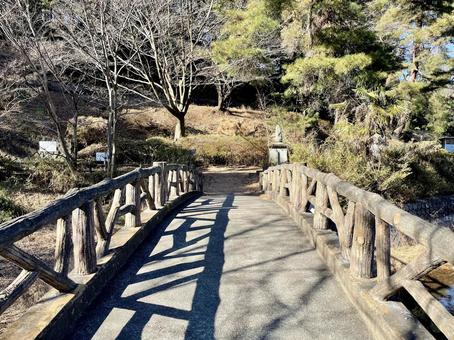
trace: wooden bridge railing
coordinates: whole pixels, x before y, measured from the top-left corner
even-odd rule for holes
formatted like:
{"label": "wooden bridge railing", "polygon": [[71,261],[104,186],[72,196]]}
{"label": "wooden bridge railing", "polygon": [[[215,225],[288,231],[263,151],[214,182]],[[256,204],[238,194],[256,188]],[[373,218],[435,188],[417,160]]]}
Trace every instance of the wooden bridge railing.
{"label": "wooden bridge railing", "polygon": [[[0,225],[0,255],[22,268],[22,272],[7,288],[0,292],[0,315],[31,286],[35,280],[39,278],[51,286],[62,292],[73,292],[79,285],[68,276],[71,253],[73,253],[73,274],[84,275],[94,273],[97,269],[97,260],[108,252],[110,241],[116,225],[120,223],[120,218],[124,215],[124,228],[134,228],[142,226],[141,213],[143,209],[156,210],[164,206],[170,198],[192,191],[202,191],[202,173],[198,170],[189,166],[156,162],[152,167],[136,169],[128,173],[112,179],[107,179],[97,184],[81,189],[72,189],[63,197],[54,201],[43,208]],[[13,244],[43,227],[56,222],[55,264],[53,268],[41,260]],[[104,209],[108,208],[106,215]]]}
{"label": "wooden bridge railing", "polygon": [[[324,230],[334,226],[338,236],[338,245],[340,249],[340,260],[348,263],[351,277],[355,279],[363,279],[369,281],[373,286],[368,293],[377,299],[384,301],[400,289],[405,288],[422,308],[444,335],[450,339],[454,339],[454,318],[444,306],[429,293],[419,279],[433,269],[447,262],[454,264],[454,231],[430,223],[401,209],[377,194],[365,191],[331,174],[327,174],[303,165],[287,164],[269,168],[261,174],[261,188],[276,199],[282,198],[299,214],[313,212],[313,229]],[[425,247],[425,252],[394,273],[391,267],[390,225]]]}

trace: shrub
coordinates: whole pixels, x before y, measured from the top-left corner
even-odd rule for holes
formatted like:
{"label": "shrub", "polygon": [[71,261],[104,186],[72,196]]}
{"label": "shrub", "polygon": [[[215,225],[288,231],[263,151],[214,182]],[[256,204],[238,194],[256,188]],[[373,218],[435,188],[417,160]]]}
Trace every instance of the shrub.
{"label": "shrub", "polygon": [[118,141],[117,154],[117,160],[118,164],[140,164],[144,166],[152,164],[153,161],[165,161],[169,163],[188,163],[193,157],[193,152],[189,149],[183,146],[161,137],[153,137],[145,140],[140,140],[122,139]]}
{"label": "shrub", "polygon": [[[291,115],[284,115],[284,131],[291,148],[291,162],[304,162],[309,166],[325,172],[332,172],[341,178],[367,190],[376,192],[397,203],[402,203],[424,197],[454,193],[454,155],[442,149],[438,142],[433,141],[413,142],[404,142],[396,140],[391,140],[382,147],[380,160],[372,160],[369,155],[368,148],[370,142],[369,131],[359,124],[352,124],[342,120],[328,130],[329,137],[322,142],[318,141],[313,132],[300,130],[299,136],[295,131],[298,124]],[[293,137],[294,132],[297,136]]]}
{"label": "shrub", "polygon": [[48,191],[62,193],[68,191],[69,189],[78,185],[78,179],[72,176],[66,164],[62,160],[52,158],[35,156],[26,162],[29,174],[30,174],[28,179],[29,183],[36,187],[48,190]]}
{"label": "shrub", "polygon": [[22,208],[16,204],[8,197],[6,192],[2,190],[0,190],[0,223],[2,223],[6,221],[19,216],[25,213],[23,208]]}

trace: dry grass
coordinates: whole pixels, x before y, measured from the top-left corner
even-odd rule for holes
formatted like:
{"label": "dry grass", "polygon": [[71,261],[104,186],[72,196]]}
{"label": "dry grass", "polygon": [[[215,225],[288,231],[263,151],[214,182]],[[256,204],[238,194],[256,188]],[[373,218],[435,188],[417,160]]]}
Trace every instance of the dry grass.
{"label": "dry grass", "polygon": [[[223,134],[232,136],[240,134],[245,135],[264,136],[266,132],[266,127],[264,123],[264,112],[245,109],[240,110],[238,109],[224,113],[216,110],[210,106],[205,106],[191,105],[186,116],[186,125],[188,134]],[[123,124],[128,127],[128,130],[136,132],[138,131],[149,136],[159,134],[167,136],[172,136],[176,122],[176,119],[166,110],[162,108],[142,108],[138,109],[130,109],[122,116]]]}

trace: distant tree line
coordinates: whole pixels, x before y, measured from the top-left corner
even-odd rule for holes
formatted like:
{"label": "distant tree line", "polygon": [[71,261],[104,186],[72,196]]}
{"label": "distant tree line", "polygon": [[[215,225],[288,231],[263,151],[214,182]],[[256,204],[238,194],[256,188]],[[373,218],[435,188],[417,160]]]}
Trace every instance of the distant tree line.
{"label": "distant tree line", "polygon": [[[52,122],[66,162],[73,173],[77,172],[77,127],[80,100],[106,100],[108,122],[107,129],[108,168],[111,175],[115,172],[117,125],[120,114],[133,98],[161,104],[176,118],[175,139],[185,136],[185,117],[197,86],[212,86],[217,90],[218,110],[226,110],[236,88],[248,83],[267,95],[261,101],[263,105],[276,104],[296,112],[309,121],[320,118],[326,119],[335,124],[351,124],[369,136],[378,135],[385,139],[407,140],[427,133],[434,137],[454,132],[453,70],[454,66],[454,14],[452,1],[386,0],[352,1],[342,0],[119,0],[0,0],[0,112],[14,111],[28,92],[44,99],[46,113]],[[63,116],[59,115],[51,88],[58,88],[72,112]],[[71,141],[65,137],[68,124],[73,131]]]}

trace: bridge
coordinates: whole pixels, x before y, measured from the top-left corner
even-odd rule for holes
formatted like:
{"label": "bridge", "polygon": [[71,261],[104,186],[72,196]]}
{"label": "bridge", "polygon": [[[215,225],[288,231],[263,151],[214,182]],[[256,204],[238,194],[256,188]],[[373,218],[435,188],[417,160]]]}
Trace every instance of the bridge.
{"label": "bridge", "polygon": [[[378,195],[358,188],[334,176],[297,164],[287,164],[269,168],[260,174],[261,195],[226,193],[203,194],[204,176],[198,168],[159,162],[148,168],[141,168],[87,188],[73,190],[44,208],[0,225],[0,255],[24,269],[20,275],[0,295],[0,315],[39,278],[53,288],[17,321],[10,325],[1,338],[14,339],[50,338],[99,339],[323,339],[346,338],[409,339],[454,338],[454,317],[427,289],[419,279],[435,268],[454,261],[454,234],[448,229],[431,224],[402,210]],[[51,223],[56,223],[55,264],[51,266],[13,244]],[[398,268],[392,264],[391,233],[399,231],[425,250],[407,264]],[[417,304],[425,317],[417,317],[401,299],[399,293],[403,288]]]}

